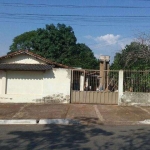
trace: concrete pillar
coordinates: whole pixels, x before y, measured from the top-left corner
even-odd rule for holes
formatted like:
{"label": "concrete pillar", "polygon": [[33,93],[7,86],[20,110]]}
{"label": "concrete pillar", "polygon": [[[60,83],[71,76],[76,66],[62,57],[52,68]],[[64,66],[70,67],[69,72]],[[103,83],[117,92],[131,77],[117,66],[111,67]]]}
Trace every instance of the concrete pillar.
{"label": "concrete pillar", "polygon": [[83,72],[80,76],[80,91],[84,91],[84,75]]}
{"label": "concrete pillar", "polygon": [[104,74],[104,62],[102,60],[100,63],[100,85],[99,89],[102,90],[103,90],[103,86],[104,82],[103,84]]}
{"label": "concrete pillar", "polygon": [[123,95],[123,70],[121,70],[119,71],[119,75],[118,88],[118,105],[122,104],[121,103],[121,98]]}
{"label": "concrete pillar", "polygon": [[105,84],[106,86],[106,80],[105,82],[106,77],[106,73],[107,67],[106,69],[107,64],[105,59],[104,61],[103,70],[103,89],[105,90],[106,89]]}
{"label": "concrete pillar", "polygon": [[107,84],[107,77],[106,79],[107,74],[106,70],[109,70],[109,66],[110,56],[100,56],[100,87],[99,85],[100,90],[105,90],[107,86],[108,82]]}

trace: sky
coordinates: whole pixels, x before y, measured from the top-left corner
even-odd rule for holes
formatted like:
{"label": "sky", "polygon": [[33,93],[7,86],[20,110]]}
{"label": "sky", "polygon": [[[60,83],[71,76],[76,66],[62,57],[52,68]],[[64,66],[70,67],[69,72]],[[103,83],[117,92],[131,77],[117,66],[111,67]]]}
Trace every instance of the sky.
{"label": "sky", "polygon": [[9,51],[9,47],[12,43],[14,38],[15,37],[23,33],[40,28],[45,28],[45,24],[52,24],[63,23],[73,28],[78,43],[84,43],[90,47],[96,57],[98,58],[102,55],[109,55],[112,62],[116,53],[121,51],[126,45],[131,43],[141,33],[149,33],[150,21],[150,0],[86,0],[31,0],[0,0],[0,56],[7,54]]}

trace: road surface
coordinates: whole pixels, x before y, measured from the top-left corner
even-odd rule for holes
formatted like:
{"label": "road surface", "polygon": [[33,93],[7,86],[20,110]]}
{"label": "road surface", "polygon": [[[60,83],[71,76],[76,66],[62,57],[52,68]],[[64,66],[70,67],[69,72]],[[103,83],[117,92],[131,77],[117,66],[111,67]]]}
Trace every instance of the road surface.
{"label": "road surface", "polygon": [[143,150],[150,150],[150,126],[101,126],[95,125],[91,126],[81,125],[4,125],[0,125],[0,150],[49,150],[53,149],[58,150],[105,150]]}

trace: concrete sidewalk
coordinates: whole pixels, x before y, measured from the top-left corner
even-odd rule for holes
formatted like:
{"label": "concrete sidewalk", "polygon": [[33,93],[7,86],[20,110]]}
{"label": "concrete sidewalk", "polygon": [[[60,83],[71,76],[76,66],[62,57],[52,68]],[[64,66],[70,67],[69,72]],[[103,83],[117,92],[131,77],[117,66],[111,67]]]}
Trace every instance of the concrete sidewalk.
{"label": "concrete sidewalk", "polygon": [[136,124],[140,121],[149,120],[150,118],[150,107],[134,107],[136,106],[125,107],[113,105],[102,105],[82,104],[0,104],[0,119],[6,119],[10,120],[15,119],[13,120],[20,119],[37,119],[35,120],[44,119],[69,119],[78,120],[81,122],[79,123],[88,124],[94,124],[115,125],[129,125]]}

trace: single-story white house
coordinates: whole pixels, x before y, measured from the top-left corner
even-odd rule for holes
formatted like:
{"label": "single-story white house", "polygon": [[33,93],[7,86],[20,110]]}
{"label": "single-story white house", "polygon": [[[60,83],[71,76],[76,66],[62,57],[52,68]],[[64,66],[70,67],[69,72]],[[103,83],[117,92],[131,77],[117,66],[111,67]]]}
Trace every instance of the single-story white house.
{"label": "single-story white house", "polygon": [[0,57],[0,103],[69,103],[70,101],[70,96],[71,76],[71,70],[68,66],[57,63],[44,58],[27,50],[21,50],[9,54],[5,56]]}

